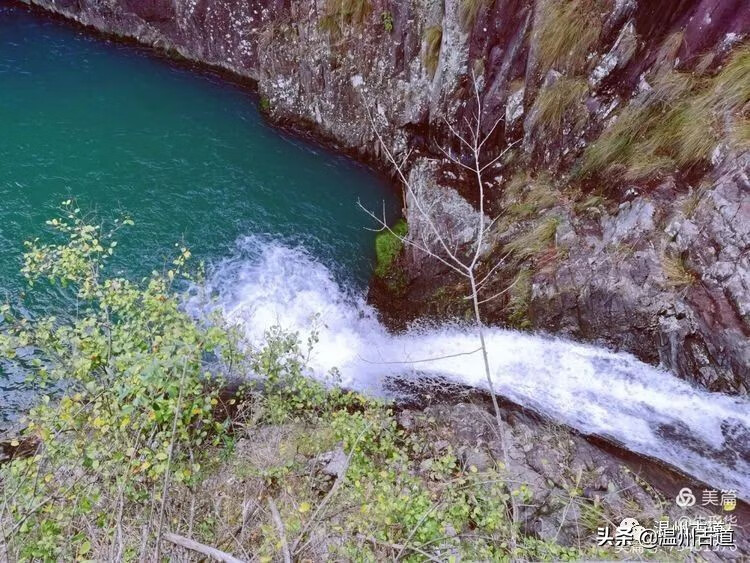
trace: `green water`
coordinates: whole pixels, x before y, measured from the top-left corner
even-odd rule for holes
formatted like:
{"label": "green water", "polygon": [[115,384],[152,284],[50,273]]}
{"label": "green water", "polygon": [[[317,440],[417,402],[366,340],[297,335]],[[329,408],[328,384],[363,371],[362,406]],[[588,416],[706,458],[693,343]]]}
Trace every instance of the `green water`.
{"label": "green water", "polygon": [[[362,292],[373,269],[373,234],[364,229],[369,220],[357,207],[357,200],[377,209],[385,199],[391,212],[397,207],[394,196],[382,181],[362,166],[265,125],[253,97],[246,91],[210,75],[169,63],[144,50],[92,37],[76,28],[0,1],[0,288],[12,297],[25,287],[19,272],[23,240],[42,234],[45,220],[55,215],[60,202],[72,196],[81,208],[107,218],[126,212],[136,221],[121,241],[113,271],[133,277],[144,275],[171,260],[175,242],[186,243],[198,259],[211,263],[231,254],[239,238],[253,234],[303,246],[348,285]],[[0,373],[0,411],[13,414],[28,397],[17,376]]]}

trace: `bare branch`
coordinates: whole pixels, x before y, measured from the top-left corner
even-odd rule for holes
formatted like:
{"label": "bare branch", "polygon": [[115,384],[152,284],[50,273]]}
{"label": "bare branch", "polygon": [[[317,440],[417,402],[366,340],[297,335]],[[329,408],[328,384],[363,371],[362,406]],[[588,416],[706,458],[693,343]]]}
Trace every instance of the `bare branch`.
{"label": "bare branch", "polygon": [[477,286],[480,291],[487,282],[488,282],[491,277],[499,268],[505,264],[506,258],[512,253],[508,252],[496,262],[496,263],[490,270],[481,280],[477,282]]}
{"label": "bare branch", "polygon": [[403,544],[392,543],[380,540],[370,536],[358,535],[359,538],[370,542],[376,545],[380,545],[401,551],[407,549],[421,555],[431,561],[438,563],[442,563],[443,561],[416,547]]}
{"label": "bare branch", "polygon": [[288,544],[283,523],[281,519],[276,505],[273,499],[269,498],[268,500],[269,508],[281,542],[281,547],[283,558],[285,563],[290,563],[292,561]]}
{"label": "bare branch", "polygon": [[480,305],[491,301],[503,295],[515,287],[518,282],[522,279],[518,276],[508,287],[490,297],[480,300],[479,303]]}
{"label": "bare branch", "polygon": [[448,160],[454,164],[472,172],[474,171],[474,168],[461,162],[460,160],[452,155],[441,145],[437,145],[439,149],[442,153]]}
{"label": "bare branch", "polygon": [[346,475],[357,446],[364,433],[371,427],[368,424],[360,433],[357,437],[346,459],[343,470],[339,474],[336,481],[303,528],[292,545],[291,552],[296,555],[298,550],[298,545],[307,532],[317,521],[318,514],[322,512],[334,496],[344,482]]}
{"label": "bare branch", "polygon": [[174,415],[170,443],[168,449],[168,455],[164,477],[156,540],[155,553],[155,561],[160,561],[161,540],[162,530],[170,476],[171,465],[173,457],[178,418],[181,414],[181,406],[183,395],[187,361],[183,361],[183,368],[180,383],[179,393]]}
{"label": "bare branch", "polygon": [[459,265],[463,265],[461,261],[450,253],[440,231],[435,225],[430,215],[423,210],[420,199],[405,175],[402,167],[396,161],[394,157],[377,128],[368,106],[365,104],[367,116],[373,130],[386,154],[388,159],[396,169],[398,175],[410,194],[418,211],[434,233],[438,241],[452,260],[453,260]]}
{"label": "bare branch", "polygon": [[475,354],[481,351],[481,347],[469,352],[464,352],[453,354],[422,359],[417,360],[389,361],[377,362],[368,360],[364,358],[360,357],[361,360],[366,363],[378,365],[397,365],[421,363],[427,363],[447,359]]}
{"label": "bare branch", "polygon": [[220,562],[227,563],[245,563],[241,560],[236,558],[230,554],[213,547],[200,543],[196,541],[170,532],[163,533],[163,539],[183,548],[199,553]]}
{"label": "bare branch", "polygon": [[482,172],[493,165],[502,158],[516,145],[520,143],[520,139],[510,143],[506,148],[490,161],[480,168],[480,172]]}

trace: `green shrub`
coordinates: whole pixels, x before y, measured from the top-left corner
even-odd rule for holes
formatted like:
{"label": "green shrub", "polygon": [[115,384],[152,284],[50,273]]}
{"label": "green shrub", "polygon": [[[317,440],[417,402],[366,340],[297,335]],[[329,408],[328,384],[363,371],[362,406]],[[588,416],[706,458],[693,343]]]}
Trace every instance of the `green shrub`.
{"label": "green shrub", "polygon": [[[218,402],[217,379],[206,358],[229,354],[233,344],[229,333],[216,327],[199,327],[179,307],[171,289],[172,281],[181,274],[191,253],[183,247],[166,274],[155,273],[139,284],[120,278],[103,278],[103,271],[116,246],[112,231],[131,221],[118,222],[113,230],[86,223],[71,201],[64,203],[65,217],[47,222],[61,239],[47,243],[36,239],[27,243],[23,272],[31,284],[52,283],[70,294],[77,307],[70,317],[30,319],[15,315],[5,306],[6,327],[0,335],[0,350],[5,358],[21,360],[33,368],[33,375],[41,389],[52,384],[65,388],[63,397],[55,401],[48,395],[28,414],[26,437],[40,442],[36,456],[16,459],[0,469],[0,481],[9,495],[2,525],[11,548],[22,559],[71,560],[85,555],[92,546],[85,522],[113,532],[122,503],[161,497],[160,483],[169,471],[172,482],[188,484],[199,469],[201,458],[191,456],[190,451],[221,442],[227,427],[212,414]],[[34,349],[32,360],[23,350]]]}
{"label": "green shrub", "polygon": [[[181,560],[186,553],[170,545],[163,532],[172,532],[264,562],[280,558],[280,531],[264,506],[277,506],[294,560],[316,559],[321,536],[329,559],[362,561],[438,559],[450,553],[462,560],[600,558],[606,553],[592,548],[569,548],[524,536],[519,522],[511,522],[511,497],[528,505],[533,496],[526,484],[508,481],[502,464],[494,463],[483,469],[461,463],[451,446],[435,448],[435,419],[424,415],[410,433],[400,427],[391,407],[313,380],[307,362],[318,339],[314,333],[304,346],[298,335],[270,329],[263,343],[240,352],[238,336],[211,318],[199,324],[181,310],[172,282],[182,276],[191,253],[183,247],[165,274],[154,273],[140,283],[105,276],[107,261],[117,246],[112,233],[131,221],[118,221],[112,230],[86,223],[72,203],[66,202],[66,217],[48,222],[62,240],[28,242],[23,272],[34,286],[52,282],[70,295],[74,307],[69,316],[31,320],[17,315],[6,304],[0,310],[4,320],[0,334],[0,355],[31,367],[38,384],[61,383],[64,393],[56,400],[46,395],[29,415],[23,439],[39,446],[29,457],[18,456],[0,467],[2,552],[7,560]],[[241,377],[251,372],[254,376],[229,397],[218,394],[223,382],[215,373]],[[528,300],[530,274],[524,269],[512,295],[519,316]],[[347,458],[336,478],[319,470],[339,451]],[[391,241],[383,251],[392,259],[397,253]],[[406,224],[393,227],[405,236]]]}

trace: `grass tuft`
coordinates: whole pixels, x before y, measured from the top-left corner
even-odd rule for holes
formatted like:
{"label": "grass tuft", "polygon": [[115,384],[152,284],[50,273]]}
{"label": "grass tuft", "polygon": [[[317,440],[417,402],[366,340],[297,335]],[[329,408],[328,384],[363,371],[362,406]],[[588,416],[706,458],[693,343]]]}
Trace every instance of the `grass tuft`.
{"label": "grass tuft", "polygon": [[555,217],[550,217],[541,222],[532,230],[514,239],[505,246],[505,250],[513,255],[517,259],[521,260],[535,256],[547,248],[554,239],[559,223],[559,219]]}
{"label": "grass tuft", "polygon": [[462,25],[467,30],[473,27],[480,10],[484,7],[490,8],[494,2],[494,0],[461,0],[459,8],[459,18]]}
{"label": "grass tuft", "polygon": [[750,119],[742,119],[732,127],[730,134],[730,140],[731,144],[741,151],[750,150]]}
{"label": "grass tuft", "polygon": [[607,129],[585,150],[580,171],[584,175],[622,170],[625,179],[636,180],[651,177],[677,167],[689,167],[708,160],[720,137],[721,121],[729,120],[729,139],[741,147],[748,134],[745,120],[737,115],[750,101],[750,46],[745,45],[737,49],[720,72],[714,77],[700,79],[693,74],[674,71],[661,72],[655,77],[653,90],[635,100],[621,112],[616,122]]}
{"label": "grass tuft", "polygon": [[713,90],[711,94],[711,102],[718,109],[729,112],[739,111],[744,106],[750,102],[750,43],[747,43],[736,49],[721,71],[713,81]]}
{"label": "grass tuft", "polygon": [[548,1],[542,10],[541,17],[541,28],[539,36],[538,54],[541,74],[545,74],[550,68],[576,73],[584,67],[590,52],[595,46],[600,36],[602,25],[598,10],[598,0],[572,0],[568,1]]}
{"label": "grass tuft", "polygon": [[431,76],[434,76],[439,62],[442,40],[442,27],[438,25],[426,28],[424,35],[425,46],[424,59],[424,63],[426,68]]}
{"label": "grass tuft", "polygon": [[672,257],[665,255],[662,258],[662,268],[666,277],[667,285],[673,288],[683,288],[693,286],[697,281],[696,275],[688,269],[683,257]]}
{"label": "grass tuft", "polygon": [[559,136],[562,132],[566,123],[570,123],[575,130],[579,129],[585,124],[588,114],[583,104],[583,99],[588,90],[588,85],[585,79],[577,77],[573,78],[561,77],[552,84],[541,89],[535,101],[534,108],[538,113],[536,123],[539,127],[541,133],[553,136]]}
{"label": "grass tuft", "polygon": [[369,0],[328,0],[326,4],[324,16],[321,19],[319,24],[321,29],[332,34],[339,34],[344,25],[361,24],[365,21],[372,11],[372,6]]}
{"label": "grass tuft", "polygon": [[508,316],[508,323],[512,326],[521,329],[527,329],[531,327],[531,321],[529,318],[529,312],[532,290],[532,275],[530,269],[522,269],[518,273],[511,284],[510,298],[508,304],[509,315]]}
{"label": "grass tuft", "polygon": [[508,202],[506,211],[513,221],[529,219],[537,215],[542,211],[552,207],[559,201],[560,196],[553,186],[550,178],[546,175],[542,174],[533,179],[527,172],[521,172],[513,177],[509,182],[504,191],[504,200]]}

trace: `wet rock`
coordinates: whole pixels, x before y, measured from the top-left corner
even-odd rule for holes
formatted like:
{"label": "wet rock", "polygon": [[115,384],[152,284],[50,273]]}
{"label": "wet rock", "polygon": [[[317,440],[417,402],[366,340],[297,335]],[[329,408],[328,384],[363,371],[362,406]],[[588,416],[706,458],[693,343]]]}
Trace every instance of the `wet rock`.
{"label": "wet rock", "polygon": [[[566,429],[514,412],[504,411],[502,427],[498,430],[496,420],[484,407],[467,403],[444,404],[428,407],[421,413],[413,413],[413,436],[425,432],[432,436],[437,433],[452,446],[465,466],[474,465],[478,471],[496,470],[519,501],[520,524],[524,530],[546,540],[554,539],[568,545],[580,545],[595,537],[597,527],[612,521],[619,522],[626,517],[635,517],[641,522],[648,522],[668,512],[668,508],[655,490],[642,479],[631,472],[623,461]],[[431,464],[427,463],[422,470],[429,471]]]}

